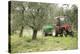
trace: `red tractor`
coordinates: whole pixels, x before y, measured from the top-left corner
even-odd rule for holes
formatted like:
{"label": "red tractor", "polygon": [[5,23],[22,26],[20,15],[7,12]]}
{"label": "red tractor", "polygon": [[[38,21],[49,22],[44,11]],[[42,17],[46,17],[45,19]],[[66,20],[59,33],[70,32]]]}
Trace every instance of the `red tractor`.
{"label": "red tractor", "polygon": [[69,35],[73,37],[73,33],[72,28],[69,17],[65,16],[58,16],[57,18],[56,16],[56,20],[55,33],[55,37],[58,37],[59,34],[62,38],[63,34],[66,38],[68,34]]}

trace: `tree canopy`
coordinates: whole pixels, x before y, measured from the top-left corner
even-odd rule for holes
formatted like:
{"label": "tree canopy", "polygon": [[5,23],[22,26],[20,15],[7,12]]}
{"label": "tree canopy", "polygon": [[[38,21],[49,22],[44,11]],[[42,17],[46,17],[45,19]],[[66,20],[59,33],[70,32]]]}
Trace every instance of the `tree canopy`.
{"label": "tree canopy", "polygon": [[78,12],[77,14],[78,9],[74,4],[71,9],[66,9],[65,11],[63,7],[58,7],[58,4],[47,3],[33,2],[29,2],[15,1],[11,1],[11,29],[12,33],[16,31],[17,30],[21,31],[20,32],[20,36],[22,36],[23,30],[26,29],[27,29],[26,26],[32,29],[33,30],[33,34],[32,39],[36,39],[37,34],[37,30],[38,31],[43,28],[43,26],[50,23],[50,24],[54,24],[55,20],[54,21],[54,17],[58,16],[62,16],[65,15],[69,16],[71,21],[73,24],[74,25],[76,26],[73,26],[77,28],[77,16]]}

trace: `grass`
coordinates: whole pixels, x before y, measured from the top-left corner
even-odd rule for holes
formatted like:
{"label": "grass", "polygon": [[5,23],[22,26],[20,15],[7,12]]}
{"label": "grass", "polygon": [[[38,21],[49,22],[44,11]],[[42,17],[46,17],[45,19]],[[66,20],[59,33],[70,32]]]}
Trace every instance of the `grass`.
{"label": "grass", "polygon": [[13,36],[11,36],[11,52],[14,53],[19,53],[32,52],[43,51],[47,51],[58,50],[56,51],[61,50],[66,50],[77,49],[78,48],[77,44],[78,46],[77,40],[79,40],[75,37],[68,37],[70,36],[66,37],[53,37],[49,36],[47,37],[41,36],[40,38],[40,36],[36,39],[38,40],[33,40],[32,41],[31,36],[25,36],[20,38],[19,36],[15,35]]}

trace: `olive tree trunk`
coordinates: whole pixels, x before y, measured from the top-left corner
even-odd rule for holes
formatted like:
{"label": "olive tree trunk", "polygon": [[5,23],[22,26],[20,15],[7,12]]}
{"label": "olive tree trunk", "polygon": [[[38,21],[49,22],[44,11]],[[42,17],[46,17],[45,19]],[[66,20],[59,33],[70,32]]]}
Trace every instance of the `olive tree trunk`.
{"label": "olive tree trunk", "polygon": [[33,29],[33,33],[32,40],[35,40],[37,37],[37,30],[35,29]]}
{"label": "olive tree trunk", "polygon": [[23,35],[24,26],[22,26],[20,32],[19,37],[22,37]]}

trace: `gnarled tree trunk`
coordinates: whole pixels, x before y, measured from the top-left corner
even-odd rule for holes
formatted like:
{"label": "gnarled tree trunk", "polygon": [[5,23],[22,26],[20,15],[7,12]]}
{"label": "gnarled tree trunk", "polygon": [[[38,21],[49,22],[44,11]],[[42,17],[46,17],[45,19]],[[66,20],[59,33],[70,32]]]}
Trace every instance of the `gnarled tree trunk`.
{"label": "gnarled tree trunk", "polygon": [[33,33],[32,40],[35,40],[37,37],[37,30],[35,29],[33,29]]}
{"label": "gnarled tree trunk", "polygon": [[20,32],[19,37],[22,37],[23,33],[24,26],[22,26]]}

